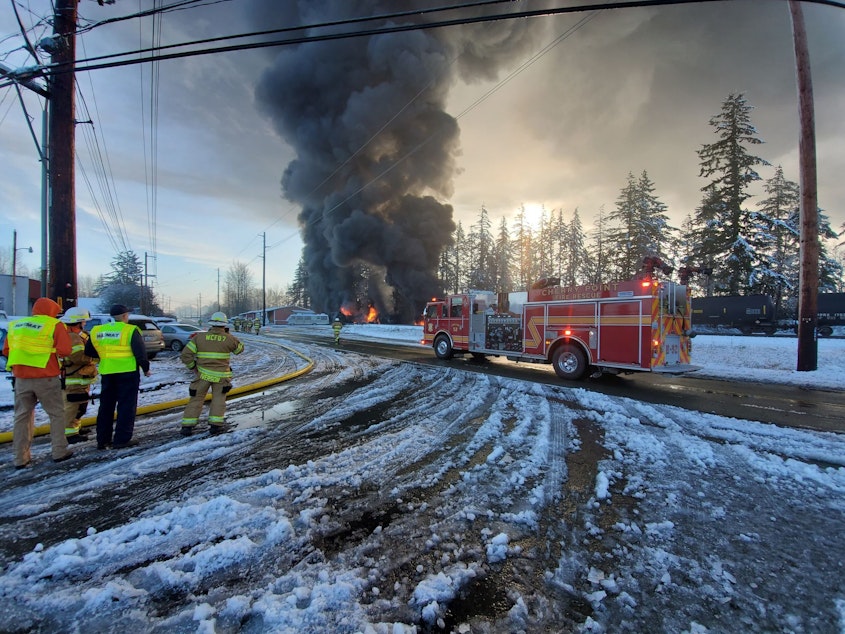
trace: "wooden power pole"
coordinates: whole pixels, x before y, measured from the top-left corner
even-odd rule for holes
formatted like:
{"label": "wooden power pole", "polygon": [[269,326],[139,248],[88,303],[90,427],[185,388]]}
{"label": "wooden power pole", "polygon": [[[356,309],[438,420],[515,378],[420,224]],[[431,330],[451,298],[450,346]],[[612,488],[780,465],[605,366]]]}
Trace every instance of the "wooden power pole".
{"label": "wooden power pole", "polygon": [[817,301],[819,278],[819,235],[813,91],[806,32],[801,4],[798,0],[790,0],[789,5],[792,19],[797,78],[800,127],[799,150],[800,178],[800,267],[797,371],[813,371],[817,369],[818,355],[818,344],[816,336],[817,317]]}
{"label": "wooden power pole", "polygon": [[49,172],[50,198],[48,224],[48,288],[44,289],[45,295],[55,300],[65,309],[77,305],[76,232],[75,205],[75,131],[74,66],[76,54],[75,39],[78,0],[56,0],[54,23],[55,49],[51,55],[52,63],[58,66],[57,71],[49,77],[50,106],[49,117],[50,168]]}

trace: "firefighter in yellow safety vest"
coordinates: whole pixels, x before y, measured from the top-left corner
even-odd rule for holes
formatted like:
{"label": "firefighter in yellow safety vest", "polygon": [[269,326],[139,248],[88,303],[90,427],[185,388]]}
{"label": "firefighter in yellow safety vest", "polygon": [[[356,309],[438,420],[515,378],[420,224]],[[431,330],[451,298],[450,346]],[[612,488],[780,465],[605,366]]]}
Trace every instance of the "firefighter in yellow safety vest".
{"label": "firefighter in yellow safety vest", "polygon": [[2,353],[8,359],[6,366],[13,373],[14,407],[13,440],[14,464],[16,469],[26,468],[31,462],[31,445],[34,434],[36,404],[40,403],[50,420],[51,455],[54,462],[64,461],[72,456],[64,431],[63,402],[62,398],[60,358],[71,353],[71,343],[67,332],[56,317],[61,307],[50,298],[40,298],[33,304],[32,316],[10,322]]}
{"label": "firefighter in yellow safety vest", "polygon": [[342,324],[339,319],[340,318],[335,318],[334,323],[333,321],[332,327],[334,334],[334,343],[339,344],[340,339],[340,335],[342,328]]}
{"label": "firefighter in yellow safety vest", "polygon": [[208,419],[211,434],[218,434],[229,430],[224,418],[227,394],[231,388],[232,371],[230,365],[230,354],[241,354],[244,348],[243,344],[233,335],[228,332],[228,319],[223,312],[214,312],[209,321],[210,328],[208,332],[198,333],[190,340],[181,353],[181,360],[187,368],[194,371],[196,375],[189,387],[189,401],[184,411],[181,426],[181,435],[190,436],[198,423],[206,395],[210,388],[212,397]]}
{"label": "firefighter in yellow safety vest", "polygon": [[85,347],[85,353],[100,360],[98,368],[101,378],[101,385],[97,418],[97,446],[101,451],[108,448],[121,449],[134,447],[139,443],[133,437],[140,383],[139,369],[145,376],[150,377],[150,366],[142,333],[138,327],[128,323],[130,308],[121,304],[115,304],[109,309],[114,322],[95,326]]}
{"label": "firefighter in yellow safety vest", "polygon": [[84,327],[91,314],[87,309],[72,307],[59,319],[66,327],[71,340],[72,350],[71,355],[63,359],[63,367],[65,375],[64,405],[65,423],[65,433],[70,443],[87,440],[88,430],[81,426],[81,419],[86,413],[90,396],[91,386],[95,381],[98,374],[97,360],[85,354],[85,344],[90,338]]}

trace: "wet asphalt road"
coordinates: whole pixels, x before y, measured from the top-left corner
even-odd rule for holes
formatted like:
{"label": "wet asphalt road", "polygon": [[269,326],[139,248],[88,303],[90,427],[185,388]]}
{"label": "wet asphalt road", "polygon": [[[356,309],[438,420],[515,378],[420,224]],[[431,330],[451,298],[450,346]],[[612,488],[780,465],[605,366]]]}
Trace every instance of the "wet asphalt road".
{"label": "wet asphalt road", "polygon": [[[692,375],[678,376],[644,373],[637,373],[621,376],[604,375],[599,378],[576,382],[564,382],[557,377],[550,365],[514,363],[503,358],[489,358],[479,362],[468,355],[447,361],[438,360],[430,348],[400,345],[384,342],[346,340],[341,343],[343,349],[359,353],[384,357],[433,366],[442,366],[553,385],[563,384],[613,396],[626,397],[649,403],[670,405],[728,417],[774,424],[786,427],[845,433],[845,392],[813,390],[787,385],[771,385],[753,382],[723,381],[696,377]],[[314,335],[285,334],[287,339],[315,343]]]}

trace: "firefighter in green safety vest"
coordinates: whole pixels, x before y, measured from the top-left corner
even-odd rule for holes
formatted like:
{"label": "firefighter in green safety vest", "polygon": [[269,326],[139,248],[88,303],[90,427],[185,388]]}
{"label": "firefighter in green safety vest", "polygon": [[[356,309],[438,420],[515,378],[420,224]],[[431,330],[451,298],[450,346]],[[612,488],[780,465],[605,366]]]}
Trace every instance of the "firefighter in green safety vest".
{"label": "firefighter in green safety vest", "polygon": [[84,327],[91,314],[87,309],[72,306],[59,320],[66,325],[72,346],[71,355],[62,359],[65,376],[64,403],[65,433],[70,443],[80,442],[88,439],[88,430],[81,426],[81,419],[86,413],[90,396],[91,386],[95,381],[98,374],[97,360],[85,354],[84,349],[89,336]]}
{"label": "firefighter in green safety vest", "polygon": [[230,365],[230,354],[241,354],[244,348],[243,344],[227,330],[228,320],[223,312],[214,312],[209,321],[210,328],[208,332],[199,333],[191,339],[182,351],[180,358],[187,368],[195,372],[195,377],[189,387],[189,401],[184,411],[181,426],[181,435],[190,436],[198,423],[206,395],[210,388],[212,397],[208,419],[211,434],[218,434],[230,430],[225,421],[226,397],[231,388],[232,371]]}
{"label": "firefighter in green safety vest", "polygon": [[255,334],[259,334],[261,325],[261,320],[257,317],[256,317],[253,322],[253,326]]}

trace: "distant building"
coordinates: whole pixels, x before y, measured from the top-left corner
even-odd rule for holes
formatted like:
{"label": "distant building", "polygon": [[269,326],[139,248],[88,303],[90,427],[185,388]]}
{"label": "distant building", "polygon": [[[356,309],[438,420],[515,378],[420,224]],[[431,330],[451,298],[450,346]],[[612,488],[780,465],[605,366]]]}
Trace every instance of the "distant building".
{"label": "distant building", "polygon": [[19,275],[15,276],[14,285],[11,274],[0,274],[0,309],[6,312],[10,316],[24,316],[30,314],[33,304],[41,295],[41,284],[39,280],[35,280]]}

